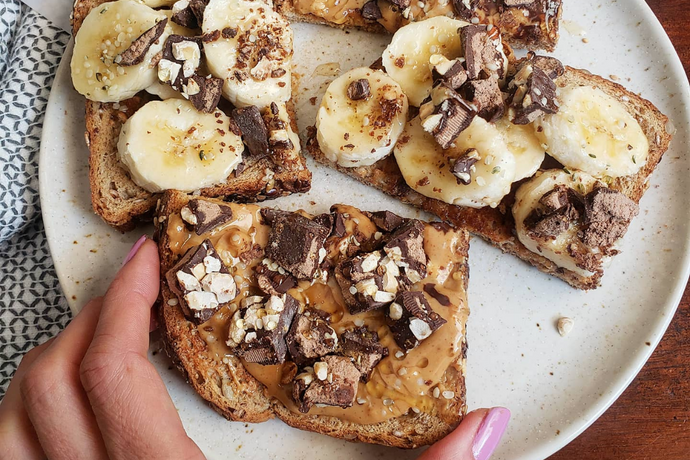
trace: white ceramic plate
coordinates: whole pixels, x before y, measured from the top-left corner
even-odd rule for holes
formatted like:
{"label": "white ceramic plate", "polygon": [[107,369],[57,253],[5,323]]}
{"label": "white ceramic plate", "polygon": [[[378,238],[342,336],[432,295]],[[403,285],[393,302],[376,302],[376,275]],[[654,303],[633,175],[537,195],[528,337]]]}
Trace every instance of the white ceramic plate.
{"label": "white ceramic plate", "polygon": [[[689,160],[684,148],[689,144],[690,98],[686,76],[668,38],[643,0],[597,2],[565,0],[565,20],[556,56],[573,66],[615,79],[654,102],[679,127],[671,148],[652,178],[652,184],[623,243],[622,252],[607,271],[601,289],[588,293],[576,291],[557,279],[551,278],[476,239],[472,242],[467,393],[470,408],[504,405],[510,408],[514,416],[495,459],[538,459],[554,453],[591,424],[630,383],[660,340],[673,315],[688,277],[690,209],[685,202],[690,193]],[[40,189],[46,230],[61,285],[75,312],[92,296],[102,293],[130,247],[143,230],[123,235],[106,226],[91,211],[88,180],[88,152],[84,140],[83,99],[71,89],[68,54],[62,63],[51,95],[44,128],[40,168]],[[346,459],[356,458],[413,459],[418,453],[344,442],[292,429],[277,421],[248,426],[225,421],[202,402],[157,351],[158,344],[152,344],[151,357],[165,381],[188,432],[210,458],[315,458]],[[301,130],[314,121],[315,108],[308,99],[322,94],[331,78],[322,64],[338,62],[342,71],[373,62],[383,49],[388,38],[297,23],[294,27],[297,71],[301,76],[297,107]],[[374,190],[309,161],[314,174],[312,192],[269,203],[291,209],[304,208],[313,212],[323,212],[334,202],[346,202],[369,210],[388,209],[414,217],[420,214]],[[562,339],[554,326],[559,316],[570,316],[576,323],[571,334]]]}

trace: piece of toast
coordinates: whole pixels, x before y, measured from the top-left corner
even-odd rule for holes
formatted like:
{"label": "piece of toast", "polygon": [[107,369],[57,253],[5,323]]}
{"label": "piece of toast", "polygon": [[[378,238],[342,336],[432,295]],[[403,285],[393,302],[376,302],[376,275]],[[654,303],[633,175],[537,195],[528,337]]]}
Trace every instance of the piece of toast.
{"label": "piece of toast", "polygon": [[[474,0],[466,3],[473,4],[474,11],[464,16],[455,13],[454,17],[468,21],[492,24],[500,29],[503,37],[513,48],[526,48],[530,50],[542,50],[553,51],[558,42],[560,21],[562,14],[562,0],[537,0],[548,13],[539,15],[535,18],[531,18],[523,12],[527,10],[522,6],[506,6],[495,0]],[[388,29],[378,22],[364,19],[357,9],[367,1],[352,2],[352,10],[343,18],[338,20],[337,23],[311,13],[300,12],[296,5],[299,0],[275,0],[276,10],[292,21],[324,25],[343,29],[354,28],[365,31],[382,34],[391,33],[395,31]],[[426,13],[414,20],[418,21],[432,17],[438,14]],[[387,0],[380,0],[380,4],[386,7],[391,7]],[[452,15],[454,10],[449,6],[454,2],[449,0],[448,4]],[[401,22],[397,27],[401,26],[408,21],[403,21],[401,15]]]}
{"label": "piece of toast", "polygon": [[[435,215],[454,226],[464,228],[506,252],[512,254],[533,265],[542,271],[560,278],[576,288],[587,290],[598,287],[602,273],[596,273],[589,277],[585,277],[572,271],[560,267],[544,257],[527,249],[517,238],[511,208],[514,201],[515,188],[496,208],[487,207],[476,209],[454,205],[421,195],[407,185],[392,154],[369,167],[344,168],[329,160],[320,150],[313,128],[308,139],[306,149],[318,162],[338,170],[366,184],[374,187],[406,203],[414,205]],[[619,100],[637,120],[648,138],[650,149],[647,163],[636,175],[616,178],[609,184],[611,188],[619,191],[638,203],[649,185],[649,178],[668,148],[671,138],[666,128],[668,119],[649,101],[627,90],[622,86],[583,70],[566,67],[565,74],[555,81],[560,88],[571,84],[594,86]],[[547,157],[547,161],[555,161]]]}
{"label": "piece of toast", "polygon": [[158,241],[161,258],[161,298],[159,316],[167,352],[192,386],[214,409],[229,420],[247,422],[261,422],[276,417],[294,427],[352,441],[372,443],[405,448],[413,448],[435,442],[451,432],[460,422],[466,412],[465,385],[464,377],[466,350],[465,334],[466,306],[466,289],[469,275],[467,261],[469,238],[465,230],[445,230],[458,233],[457,255],[464,261],[457,271],[461,280],[464,301],[463,316],[459,326],[463,336],[462,346],[443,375],[439,386],[453,390],[453,396],[444,401],[443,395],[439,400],[445,409],[435,414],[412,412],[371,425],[345,421],[332,416],[305,414],[291,410],[277,399],[268,397],[267,389],[247,371],[239,358],[231,355],[225,357],[220,361],[211,357],[207,343],[202,339],[196,325],[187,319],[174,294],[169,288],[164,275],[176,263],[180,256],[174,256],[168,231],[168,222],[194,197],[177,191],[166,191],[158,207],[156,236]]}
{"label": "piece of toast", "polygon": [[[91,199],[93,209],[105,222],[123,232],[132,230],[139,221],[149,220],[161,195],[152,193],[138,186],[131,178],[128,172],[117,157],[117,142],[123,124],[142,106],[154,97],[144,91],[131,99],[117,103],[103,103],[86,100],[86,143],[90,152],[89,156]],[[201,189],[199,193],[203,196],[222,197],[247,201],[257,201],[309,190],[311,183],[311,175],[306,166],[304,155],[268,156],[249,165],[238,175],[234,172],[225,183]],[[72,20],[74,36],[91,9],[105,2],[105,0],[77,0],[74,6]],[[288,106],[292,129],[297,132],[293,103],[289,101]]]}

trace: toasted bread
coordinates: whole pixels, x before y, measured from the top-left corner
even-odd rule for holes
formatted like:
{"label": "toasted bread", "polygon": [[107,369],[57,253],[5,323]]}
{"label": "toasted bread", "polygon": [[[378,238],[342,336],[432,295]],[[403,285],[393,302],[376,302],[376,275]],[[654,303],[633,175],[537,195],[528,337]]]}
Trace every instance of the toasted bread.
{"label": "toasted bread", "polygon": [[[416,413],[411,410],[403,415],[372,424],[355,423],[332,416],[305,414],[287,406],[276,398],[269,397],[268,390],[247,371],[240,359],[232,355],[226,356],[221,360],[214,359],[209,346],[199,332],[203,326],[197,326],[187,319],[174,294],[164,279],[161,285],[161,305],[159,314],[168,353],[194,389],[218,412],[229,420],[248,422],[260,422],[276,417],[294,427],[352,441],[357,441],[406,448],[412,448],[433,443],[446,435],[459,424],[466,411],[464,374],[466,349],[464,338],[464,324],[467,312],[465,308],[458,325],[463,335],[463,345],[442,375],[439,386],[452,391],[452,397],[445,394],[434,404],[442,404],[443,408],[434,414],[425,412]],[[161,259],[161,273],[165,273],[181,258],[172,251],[168,224],[193,197],[176,191],[166,191],[157,210],[157,235]],[[467,266],[468,234],[462,230],[453,230],[446,226],[448,232],[457,232],[458,238],[457,254],[464,262],[457,269],[458,275],[456,279],[462,279],[462,296],[466,301],[466,290],[469,273]],[[224,341],[225,337],[216,338]]]}
{"label": "toasted bread", "polygon": [[[506,252],[515,255],[546,273],[559,277],[574,287],[586,290],[595,288],[599,285],[602,274],[598,273],[586,277],[558,266],[546,258],[527,249],[515,236],[515,225],[511,211],[515,193],[508,194],[498,207],[475,209],[453,205],[421,195],[407,185],[392,155],[370,166],[344,169],[328,159],[321,151],[313,129],[307,144],[307,150],[318,162],[336,169],[366,184],[374,187],[406,203],[414,205],[439,217],[454,226],[465,228]],[[626,108],[638,121],[649,141],[650,148],[647,164],[634,175],[614,179],[609,185],[638,203],[649,185],[649,178],[668,148],[672,136],[666,130],[667,118],[649,101],[627,90],[622,86],[583,70],[566,67],[566,73],[555,81],[560,88],[569,85],[587,85],[597,87],[622,102]]]}
{"label": "toasted bread", "polygon": [[[138,186],[131,178],[129,173],[117,157],[117,142],[123,123],[154,96],[142,92],[136,96],[120,103],[103,103],[86,100],[86,142],[90,152],[89,156],[91,197],[93,209],[105,222],[123,232],[132,230],[138,222],[149,219],[161,194],[154,194]],[[307,169],[304,157],[300,155],[274,155],[270,158],[264,158],[247,165],[240,174],[233,173],[225,183],[201,189],[199,193],[203,196],[222,197],[248,201],[257,201],[309,190],[311,182],[311,174]],[[106,0],[77,0],[74,6],[72,24],[75,35],[90,10]],[[293,103],[289,102],[288,109],[293,130],[297,132]]]}

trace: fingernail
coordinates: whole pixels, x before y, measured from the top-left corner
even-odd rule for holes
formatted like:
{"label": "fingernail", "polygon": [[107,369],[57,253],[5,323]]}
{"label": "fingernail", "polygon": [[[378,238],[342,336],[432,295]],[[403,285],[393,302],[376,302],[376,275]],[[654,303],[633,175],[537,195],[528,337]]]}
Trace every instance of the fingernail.
{"label": "fingernail", "polygon": [[140,248],[144,243],[146,241],[147,237],[146,235],[142,235],[137,241],[130,250],[125,259],[124,258],[123,266],[127,264],[136,254]]}
{"label": "fingernail", "polygon": [[475,460],[488,460],[498,445],[507,427],[511,414],[507,408],[499,407],[491,409],[487,414],[481,424],[477,432],[473,441],[472,451]]}

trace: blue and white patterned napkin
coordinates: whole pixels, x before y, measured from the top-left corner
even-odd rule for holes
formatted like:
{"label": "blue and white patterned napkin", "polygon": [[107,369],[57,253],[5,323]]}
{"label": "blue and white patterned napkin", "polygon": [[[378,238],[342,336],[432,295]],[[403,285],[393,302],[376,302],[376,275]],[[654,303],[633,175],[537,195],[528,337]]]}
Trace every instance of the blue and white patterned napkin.
{"label": "blue and white patterned napkin", "polygon": [[5,391],[21,357],[29,349],[55,335],[70,321],[71,313],[60,289],[48,247],[40,212],[38,189],[38,157],[44,115],[51,86],[61,58],[70,37],[68,33],[53,25],[46,19],[18,0],[0,0],[0,278],[0,398]]}

